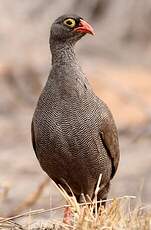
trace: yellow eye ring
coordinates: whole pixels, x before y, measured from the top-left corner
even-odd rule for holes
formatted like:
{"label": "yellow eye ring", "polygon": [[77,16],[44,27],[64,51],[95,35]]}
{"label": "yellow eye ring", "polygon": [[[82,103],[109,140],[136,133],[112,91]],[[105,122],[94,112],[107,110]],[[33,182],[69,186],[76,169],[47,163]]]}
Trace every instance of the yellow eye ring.
{"label": "yellow eye ring", "polygon": [[75,27],[76,23],[74,19],[70,18],[64,20],[64,24],[71,28]]}

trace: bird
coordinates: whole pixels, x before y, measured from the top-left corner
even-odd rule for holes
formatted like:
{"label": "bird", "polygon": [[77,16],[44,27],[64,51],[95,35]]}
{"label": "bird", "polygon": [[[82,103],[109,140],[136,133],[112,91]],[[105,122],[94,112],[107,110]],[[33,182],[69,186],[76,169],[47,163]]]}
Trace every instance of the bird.
{"label": "bird", "polygon": [[52,66],[48,78],[39,98],[32,120],[31,128],[31,132],[33,148],[42,168],[46,173],[56,184],[60,186],[70,195],[73,193],[76,198],[77,202],[82,202],[81,194],[88,196],[92,199],[94,198],[95,189],[100,175],[102,175],[97,196],[98,201],[107,199],[110,186],[110,182],[117,170],[120,156],[118,133],[112,114],[104,101],[97,97],[89,83],[87,77],[83,72],[75,52],[75,45],[85,34],[95,34],[91,25],[80,16],[72,14],[59,16],[51,25],[49,43],[52,56]]}

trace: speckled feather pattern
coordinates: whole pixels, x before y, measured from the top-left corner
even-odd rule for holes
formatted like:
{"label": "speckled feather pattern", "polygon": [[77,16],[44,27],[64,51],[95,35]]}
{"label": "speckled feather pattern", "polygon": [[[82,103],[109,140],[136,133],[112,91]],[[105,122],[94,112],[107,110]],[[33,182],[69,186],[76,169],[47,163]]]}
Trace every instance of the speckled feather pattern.
{"label": "speckled feather pattern", "polygon": [[117,130],[111,113],[105,103],[98,98],[94,93],[80,67],[76,58],[73,45],[67,43],[62,45],[56,42],[55,44],[51,45],[52,59],[52,68],[46,84],[41,94],[33,117],[32,126],[32,136],[33,146],[41,166],[46,173],[58,184],[62,185],[69,194],[68,184],[79,201],[80,193],[88,194],[92,198],[94,194],[94,190],[100,174],[102,174],[101,188],[98,199],[105,199],[108,193],[110,181],[116,171],[119,159],[119,150]]}

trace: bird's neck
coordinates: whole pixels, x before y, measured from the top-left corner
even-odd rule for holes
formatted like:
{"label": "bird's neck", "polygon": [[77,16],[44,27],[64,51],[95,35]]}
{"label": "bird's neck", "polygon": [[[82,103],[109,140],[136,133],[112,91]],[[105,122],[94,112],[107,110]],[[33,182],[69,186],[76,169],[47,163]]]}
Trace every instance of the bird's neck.
{"label": "bird's neck", "polygon": [[55,65],[63,66],[64,65],[75,65],[73,64],[77,65],[77,61],[76,56],[74,50],[74,45],[73,45],[69,43],[61,42],[63,43],[58,42],[54,42],[52,46],[50,43],[50,47],[52,55],[52,66]]}
{"label": "bird's neck", "polygon": [[[88,89],[88,83],[77,60],[74,50],[74,46],[70,44],[64,43],[55,44],[51,45],[50,43],[50,47],[52,55],[52,68],[50,74],[48,78],[47,84],[46,84],[48,89],[52,91],[52,85],[55,84],[56,88],[58,88],[60,94],[61,92],[63,96],[67,95],[69,96],[82,95],[85,91],[86,86]],[[55,91],[55,94],[58,93],[58,91]]]}

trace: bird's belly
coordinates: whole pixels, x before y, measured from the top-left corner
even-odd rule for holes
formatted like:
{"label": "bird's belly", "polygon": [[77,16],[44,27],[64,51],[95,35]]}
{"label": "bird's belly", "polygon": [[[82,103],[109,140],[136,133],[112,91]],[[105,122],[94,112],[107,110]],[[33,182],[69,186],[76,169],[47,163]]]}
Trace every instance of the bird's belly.
{"label": "bird's belly", "polygon": [[63,184],[63,180],[76,194],[87,193],[91,195],[93,189],[97,182],[99,175],[103,174],[104,181],[109,181],[111,172],[111,162],[107,155],[103,146],[100,142],[100,153],[98,150],[91,139],[91,138],[87,139],[87,135],[85,135],[85,132],[81,132],[79,127],[80,134],[77,129],[77,135],[69,126],[67,131],[55,129],[54,133],[52,129],[52,132],[50,136],[50,128],[48,134],[45,128],[45,135],[41,134],[39,140],[39,160],[42,167],[47,174],[57,183]]}
{"label": "bird's belly", "polygon": [[74,193],[80,195],[81,193],[88,194],[92,191],[95,185],[96,181],[96,176],[93,177],[88,167],[84,164],[83,159],[78,156],[72,156],[71,152],[50,151],[49,153],[44,153],[42,158],[40,161],[40,163],[45,172],[50,176],[50,178],[54,180],[57,184],[61,184],[64,188],[64,184],[66,188],[69,186]]}

